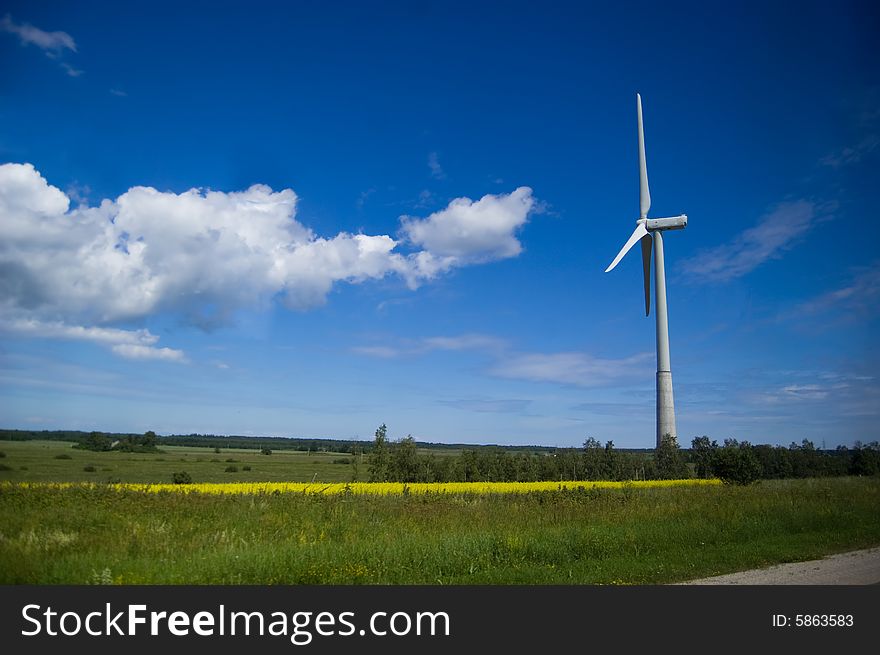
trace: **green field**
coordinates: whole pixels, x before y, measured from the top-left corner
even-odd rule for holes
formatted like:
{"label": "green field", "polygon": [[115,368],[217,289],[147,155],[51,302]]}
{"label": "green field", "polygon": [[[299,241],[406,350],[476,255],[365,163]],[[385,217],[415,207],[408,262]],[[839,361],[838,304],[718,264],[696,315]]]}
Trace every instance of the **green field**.
{"label": "green field", "polygon": [[[351,463],[333,463],[342,460],[352,460],[355,456],[345,453],[274,450],[271,455],[263,455],[256,449],[222,449],[219,454],[209,447],[162,446],[162,453],[97,452],[75,449],[71,442],[49,441],[0,441],[0,451],[6,454],[0,461],[0,481],[18,482],[30,481],[71,482],[170,482],[173,472],[187,471],[194,482],[320,481],[325,482],[344,482],[352,480],[353,468]],[[359,479],[367,479],[368,472],[365,461],[359,468]],[[234,465],[238,472],[225,472]],[[90,465],[96,471],[84,471]],[[250,465],[250,472],[242,469]]]}

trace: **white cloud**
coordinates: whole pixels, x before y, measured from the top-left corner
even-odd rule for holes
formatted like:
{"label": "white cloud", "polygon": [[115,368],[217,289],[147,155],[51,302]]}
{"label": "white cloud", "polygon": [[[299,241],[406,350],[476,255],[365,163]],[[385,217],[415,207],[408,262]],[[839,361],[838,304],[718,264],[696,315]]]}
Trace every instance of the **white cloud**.
{"label": "white cloud", "polygon": [[824,157],[820,161],[821,164],[837,169],[852,164],[856,164],[879,147],[880,147],[880,135],[876,134],[869,134],[860,141],[854,145],[845,147]]}
{"label": "white cloud", "polygon": [[77,53],[76,43],[71,35],[62,31],[48,32],[26,23],[15,23],[8,13],[0,22],[0,32],[7,32],[18,36],[22,45],[34,45],[43,51],[49,58],[57,60],[59,64],[70,77],[80,77],[84,71],[76,68],[66,62],[59,60],[68,52]]}
{"label": "white cloud", "polygon": [[509,194],[488,194],[475,202],[467,198],[456,198],[444,209],[434,213],[423,219],[403,216],[401,231],[410,242],[424,248],[425,254],[430,255],[417,262],[417,268],[428,276],[463,263],[479,263],[517,256],[523,249],[515,234],[524,224],[536,204],[529,187],[520,187]]}
{"label": "white cloud", "polygon": [[449,337],[427,337],[416,340],[407,340],[393,346],[385,345],[361,346],[352,348],[352,352],[362,355],[386,359],[407,356],[420,355],[435,351],[457,351],[474,350],[493,353],[497,353],[505,348],[506,344],[503,340],[488,335],[474,334],[466,334]]}
{"label": "white cloud", "polygon": [[454,336],[427,337],[416,340],[403,340],[392,345],[377,345],[354,347],[351,351],[357,354],[384,359],[419,356],[437,351],[452,352],[473,351],[489,359],[488,374],[496,377],[534,382],[545,382],[588,387],[610,385],[618,382],[650,375],[654,354],[649,352],[618,359],[604,359],[579,351],[544,353],[512,352],[508,341],[485,334],[465,334]]}
{"label": "white cloud", "polygon": [[187,361],[183,351],[167,348],[160,348],[155,345],[160,338],[145,329],[135,330],[127,330],[103,327],[89,327],[70,325],[60,322],[44,322],[30,318],[0,319],[0,333],[31,338],[43,338],[82,341],[91,342],[110,347],[113,352],[123,357],[134,359],[158,359],[182,362]]}
{"label": "white cloud", "polygon": [[84,72],[83,70],[77,69],[65,62],[61,62],[60,65],[66,72],[69,76],[73,77],[77,77],[81,76]]}
{"label": "white cloud", "polygon": [[439,162],[439,158],[437,152],[430,152],[428,158],[428,165],[431,172],[431,176],[436,179],[441,180],[447,177]]}
{"label": "white cloud", "polygon": [[467,399],[443,400],[437,401],[439,404],[467,411],[482,413],[512,413],[519,414],[524,413],[532,402],[530,399],[495,399],[473,398],[465,398]]}
{"label": "white cloud", "polygon": [[[488,195],[476,202],[460,197],[426,219],[402,217],[403,241],[390,236],[342,233],[323,238],[295,220],[297,197],[292,189],[277,191],[259,184],[242,191],[227,192],[193,189],[179,194],[134,186],[114,200],[104,199],[98,206],[70,208],[70,197],[48,183],[31,164],[0,164],[0,309],[7,315],[66,325],[105,325],[124,320],[137,320],[163,311],[177,312],[200,324],[224,322],[238,309],[267,307],[277,296],[286,306],[303,311],[323,303],[336,282],[359,283],[397,273],[412,288],[452,268],[515,256],[522,248],[513,234],[525,221],[534,203],[530,189],[523,187],[508,195]],[[140,349],[122,348],[115,352],[132,358],[145,356]],[[399,253],[399,247],[416,247],[415,252]]]}
{"label": "white cloud", "polygon": [[759,220],[757,225],[746,230],[733,239],[730,243],[703,251],[680,266],[684,273],[706,281],[724,281],[743,276],[770,259],[778,258],[818,222],[829,219],[829,208],[817,206],[814,202],[800,200],[780,203]]}
{"label": "white cloud", "polygon": [[428,206],[434,202],[434,194],[430,190],[424,189],[419,193],[418,198],[414,204],[414,206],[419,208],[423,208]]}
{"label": "white cloud", "polygon": [[582,386],[604,386],[619,380],[642,376],[649,374],[649,363],[654,358],[652,353],[643,353],[620,359],[606,359],[598,358],[582,352],[563,352],[559,353],[523,353],[511,355],[500,360],[490,369],[490,373],[499,377],[539,382],[550,382]]}
{"label": "white cloud", "polygon": [[814,384],[806,385],[789,385],[782,388],[781,392],[785,397],[798,400],[819,400],[824,399],[830,394],[828,390]]}
{"label": "white cloud", "polygon": [[389,359],[397,357],[403,354],[403,350],[389,346],[360,346],[352,348],[352,352],[362,355],[386,359]]}
{"label": "white cloud", "polygon": [[112,347],[113,352],[125,358],[138,360],[143,359],[154,359],[180,362],[185,361],[185,357],[182,351],[165,347],[159,348],[134,344],[120,344]]}
{"label": "white cloud", "polygon": [[856,315],[865,315],[876,311],[880,305],[880,262],[874,262],[869,268],[859,270],[848,283],[837,289],[822,294],[797,306],[791,314],[793,316],[813,315],[833,311]]}
{"label": "white cloud", "polygon": [[449,351],[478,350],[489,351],[498,349],[504,347],[505,342],[495,337],[479,334],[466,334],[452,337],[429,337],[422,340],[422,345],[425,350],[440,350]]}
{"label": "white cloud", "polygon": [[52,55],[58,55],[66,49],[73,52],[77,51],[75,41],[68,33],[61,31],[47,32],[26,23],[17,24],[12,20],[11,16],[7,14],[0,23],[0,30],[16,34],[24,45],[32,44]]}

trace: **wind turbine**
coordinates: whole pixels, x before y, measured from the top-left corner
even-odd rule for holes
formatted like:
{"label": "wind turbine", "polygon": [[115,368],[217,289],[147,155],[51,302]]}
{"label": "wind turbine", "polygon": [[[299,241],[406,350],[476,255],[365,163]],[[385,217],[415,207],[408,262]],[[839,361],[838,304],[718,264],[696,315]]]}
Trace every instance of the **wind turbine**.
{"label": "wind turbine", "polygon": [[641,97],[637,93],[637,104],[640,190],[640,214],[636,229],[606,270],[606,274],[612,270],[637,241],[641,241],[646,317],[650,314],[651,297],[650,288],[652,246],[654,253],[654,274],[656,305],[656,336],[657,358],[656,393],[656,443],[659,448],[664,435],[676,436],[675,414],[669,348],[666,289],[663,241],[662,233],[667,230],[684,229],[687,224],[687,216],[683,214],[675,217],[652,219],[647,217],[651,202],[647,175]]}

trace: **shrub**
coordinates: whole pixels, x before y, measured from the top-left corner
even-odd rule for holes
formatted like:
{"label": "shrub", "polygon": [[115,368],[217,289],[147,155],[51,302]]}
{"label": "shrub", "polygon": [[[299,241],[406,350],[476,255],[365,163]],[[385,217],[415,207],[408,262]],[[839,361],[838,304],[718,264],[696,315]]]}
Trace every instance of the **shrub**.
{"label": "shrub", "polygon": [[272,454],[272,450],[271,449],[267,447],[263,447],[260,452],[264,455],[270,455]]}
{"label": "shrub", "polygon": [[55,459],[64,460],[71,460],[72,456],[66,453],[62,453],[55,456]]}
{"label": "shrub", "polygon": [[246,465],[242,467],[243,472],[244,471],[251,471],[251,466],[247,465]]}
{"label": "shrub", "polygon": [[13,468],[5,464],[0,464],[0,471],[9,471],[13,470]]}
{"label": "shrub", "polygon": [[230,465],[225,468],[225,472],[229,473],[233,473],[238,472],[238,468],[234,465]]}
{"label": "shrub", "polygon": [[353,461],[349,458],[339,458],[331,460],[334,465],[335,464],[350,465]]}
{"label": "shrub", "polygon": [[85,472],[94,472],[96,471],[96,467],[92,465],[88,465],[83,468],[84,473]]}
{"label": "shrub", "polygon": [[0,451],[0,458],[4,458],[6,457],[6,453],[4,451]]}
{"label": "shrub", "polygon": [[228,458],[225,461],[228,463],[235,462],[239,461],[233,458]]}
{"label": "shrub", "polygon": [[174,472],[172,475],[172,484],[191,484],[192,480],[191,476],[185,471],[181,471],[179,472]]}
{"label": "shrub", "polygon": [[20,466],[19,469],[20,470],[26,471],[30,469],[26,466]]}

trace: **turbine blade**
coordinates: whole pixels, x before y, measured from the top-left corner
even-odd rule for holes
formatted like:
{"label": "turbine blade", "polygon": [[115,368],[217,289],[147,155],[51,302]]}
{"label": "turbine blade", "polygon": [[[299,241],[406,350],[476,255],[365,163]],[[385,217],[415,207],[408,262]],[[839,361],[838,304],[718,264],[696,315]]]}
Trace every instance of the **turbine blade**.
{"label": "turbine blade", "polygon": [[645,300],[645,306],[646,316],[650,315],[651,295],[650,289],[651,273],[651,261],[653,245],[652,236],[649,234],[641,238],[642,261],[643,265]]}
{"label": "turbine blade", "polygon": [[606,273],[611,271],[619,262],[623,257],[632,247],[637,241],[648,234],[647,230],[644,225],[644,222],[640,222],[631,236],[617,255],[609,266],[605,271]]}
{"label": "turbine blade", "polygon": [[647,173],[643,123],[641,96],[637,94],[638,137],[639,155],[640,193],[640,218],[646,218],[650,208],[651,202]]}

